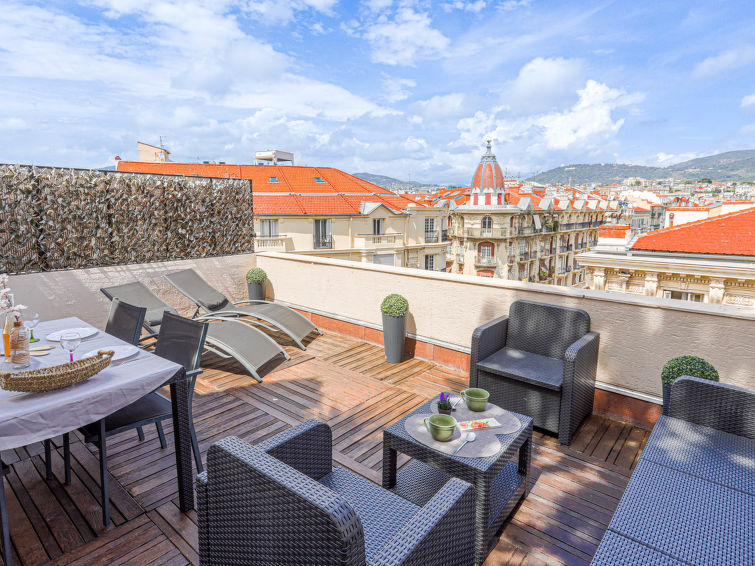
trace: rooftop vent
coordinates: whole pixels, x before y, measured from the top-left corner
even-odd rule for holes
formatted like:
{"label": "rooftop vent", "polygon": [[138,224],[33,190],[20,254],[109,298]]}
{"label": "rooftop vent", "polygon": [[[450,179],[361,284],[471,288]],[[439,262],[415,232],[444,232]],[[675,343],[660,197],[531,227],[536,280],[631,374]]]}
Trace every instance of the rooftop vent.
{"label": "rooftop vent", "polygon": [[255,164],[262,165],[268,164],[277,165],[281,162],[290,163],[290,165],[294,165],[294,153],[278,150],[265,150],[255,152]]}

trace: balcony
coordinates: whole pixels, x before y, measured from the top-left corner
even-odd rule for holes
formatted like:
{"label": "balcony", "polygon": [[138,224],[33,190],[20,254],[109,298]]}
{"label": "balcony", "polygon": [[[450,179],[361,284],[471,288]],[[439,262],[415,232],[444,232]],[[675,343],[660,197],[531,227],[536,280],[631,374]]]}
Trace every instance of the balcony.
{"label": "balcony", "polygon": [[466,228],[466,236],[473,238],[505,238],[509,237],[509,228]]}
{"label": "balcony", "polygon": [[529,227],[520,227],[517,231],[517,235],[519,236],[523,236],[532,235],[536,233],[536,229],[532,226],[527,226]]}
{"label": "balcony", "polygon": [[[102,328],[108,305],[97,298],[103,279],[113,284],[141,280],[186,316],[194,309],[166,290],[161,276],[180,267],[192,267],[235,302],[247,297],[243,273],[255,264],[267,271],[275,301],[295,306],[312,319],[325,334],[306,338],[306,353],[274,333],[292,359],[266,369],[259,384],[237,363],[206,353],[194,396],[194,417],[200,451],[205,458],[210,444],[232,434],[255,444],[309,418],[323,419],[333,427],[333,462],[380,484],[382,464],[382,430],[442,390],[457,390],[468,386],[469,340],[476,325],[506,314],[512,301],[525,295],[535,301],[582,308],[591,315],[592,329],[602,334],[594,412],[581,426],[571,446],[561,446],[555,437],[538,431],[533,438],[532,492],[506,524],[485,565],[494,566],[514,558],[516,563],[588,563],[605,531],[659,410],[660,370],[666,360],[680,352],[692,351],[715,362],[724,382],[752,387],[751,354],[755,313],[750,309],[708,304],[675,304],[669,300],[542,285],[350,262],[321,257],[271,252],[11,276],[11,287],[45,319],[75,315]],[[73,481],[71,487],[62,487],[62,448],[55,438],[52,458],[54,478],[46,481],[41,444],[2,454],[11,471],[3,481],[8,500],[15,564],[66,563],[197,563],[197,515],[178,511],[173,453],[174,439],[171,425],[167,426],[168,448],[161,449],[154,427],[145,428],[145,441],[128,432],[110,440],[111,507],[116,525],[104,532],[99,525],[97,451],[73,435]],[[401,364],[384,363],[379,305],[387,288],[400,290],[412,306],[406,357]],[[426,307],[429,297],[464,297],[463,311]],[[63,545],[54,533],[70,533]],[[643,427],[626,423],[627,419],[641,419]]]}
{"label": "balcony", "polygon": [[326,236],[316,237],[313,238],[313,245],[314,249],[333,249],[333,243],[331,234]]}
{"label": "balcony", "polygon": [[403,233],[390,233],[388,234],[357,234],[355,237],[355,243],[357,248],[363,248],[365,249],[386,247],[391,248],[403,244]]}
{"label": "balcony", "polygon": [[528,252],[521,252],[520,250],[519,255],[519,260],[520,262],[524,261],[528,261],[530,258],[530,253]]}
{"label": "balcony", "polygon": [[443,242],[445,242],[450,241],[449,232],[449,230],[447,229],[443,229],[441,232],[441,238]]}
{"label": "balcony", "polygon": [[494,266],[498,264],[496,258],[491,256],[477,255],[476,257],[475,264],[481,266]]}
{"label": "balcony", "polygon": [[438,231],[434,231],[436,232],[425,232],[424,241],[426,243],[438,243],[440,240],[440,236]]}
{"label": "balcony", "polygon": [[281,234],[273,236],[257,236],[255,239],[255,248],[259,251],[286,251],[287,243],[289,240],[289,236],[284,234]]}

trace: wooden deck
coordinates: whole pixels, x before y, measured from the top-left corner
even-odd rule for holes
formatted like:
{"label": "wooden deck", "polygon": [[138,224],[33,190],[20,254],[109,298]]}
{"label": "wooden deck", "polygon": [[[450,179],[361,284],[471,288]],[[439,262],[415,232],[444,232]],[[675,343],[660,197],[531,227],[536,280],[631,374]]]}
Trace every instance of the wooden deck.
{"label": "wooden deck", "polygon": [[[205,359],[194,399],[195,421],[202,453],[216,440],[234,434],[254,444],[310,417],[325,420],[333,427],[333,461],[380,483],[382,429],[441,391],[465,387],[466,375],[416,358],[395,365],[384,363],[382,348],[331,332],[310,341],[306,352],[287,344],[292,360],[273,368],[259,385],[233,360]],[[172,446],[161,450],[153,427],[148,428],[145,442],[128,432],[108,442],[113,527],[105,531],[100,527],[96,449],[77,440],[72,445],[74,478],[71,486],[63,487],[61,450],[54,455],[55,480],[45,481],[41,444],[2,454],[12,470],[5,483],[15,564],[27,565],[48,564],[198,564],[196,513],[179,513]],[[649,434],[645,430],[594,416],[583,424],[571,447],[563,448],[554,437],[536,432],[533,450],[532,491],[502,530],[500,540],[484,564],[589,564]],[[165,429],[171,443],[171,425]]]}

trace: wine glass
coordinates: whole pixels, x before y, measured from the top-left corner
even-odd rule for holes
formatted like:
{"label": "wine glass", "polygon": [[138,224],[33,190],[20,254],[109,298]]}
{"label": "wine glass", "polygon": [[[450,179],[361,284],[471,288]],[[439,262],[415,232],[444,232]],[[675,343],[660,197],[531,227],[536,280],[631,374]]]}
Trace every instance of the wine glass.
{"label": "wine glass", "polygon": [[81,343],[81,339],[80,335],[76,332],[72,332],[68,331],[61,334],[60,342],[61,348],[69,352],[69,361],[73,363],[73,353],[80,344]]}
{"label": "wine glass", "polygon": [[39,313],[31,313],[31,315],[27,317],[26,325],[30,330],[30,343],[34,343],[40,340],[34,337],[34,329],[39,322]]}

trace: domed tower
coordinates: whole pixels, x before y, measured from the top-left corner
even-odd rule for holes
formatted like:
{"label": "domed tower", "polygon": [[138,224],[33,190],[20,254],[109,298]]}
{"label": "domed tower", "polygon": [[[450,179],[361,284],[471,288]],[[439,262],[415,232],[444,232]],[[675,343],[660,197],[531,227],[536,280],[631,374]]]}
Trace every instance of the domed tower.
{"label": "domed tower", "polygon": [[[471,188],[472,200],[473,204],[503,204],[504,184],[504,176],[494,154],[492,152],[492,147],[491,140],[487,140],[487,146],[486,151],[483,155],[473,177]],[[483,195],[483,202],[478,202],[480,193]]]}

